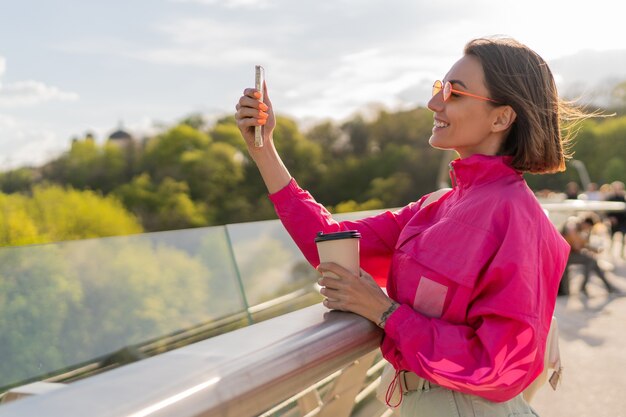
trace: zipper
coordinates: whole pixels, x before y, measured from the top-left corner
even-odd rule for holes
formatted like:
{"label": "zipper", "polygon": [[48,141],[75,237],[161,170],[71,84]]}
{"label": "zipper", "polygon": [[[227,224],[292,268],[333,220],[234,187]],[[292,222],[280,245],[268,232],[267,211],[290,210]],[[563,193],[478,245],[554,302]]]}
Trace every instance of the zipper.
{"label": "zipper", "polygon": [[450,162],[449,165],[451,176],[452,188],[454,188],[458,185],[457,180],[456,173],[453,166],[452,162]]}

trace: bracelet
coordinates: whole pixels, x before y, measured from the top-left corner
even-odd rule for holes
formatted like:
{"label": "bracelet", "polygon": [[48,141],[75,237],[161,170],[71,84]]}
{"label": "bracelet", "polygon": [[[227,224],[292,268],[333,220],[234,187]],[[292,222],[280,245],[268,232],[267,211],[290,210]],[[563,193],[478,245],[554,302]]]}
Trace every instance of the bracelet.
{"label": "bracelet", "polygon": [[398,302],[392,301],[392,303],[388,309],[384,312],[382,313],[380,321],[377,326],[384,329],[385,325],[386,322],[388,318],[399,306]]}

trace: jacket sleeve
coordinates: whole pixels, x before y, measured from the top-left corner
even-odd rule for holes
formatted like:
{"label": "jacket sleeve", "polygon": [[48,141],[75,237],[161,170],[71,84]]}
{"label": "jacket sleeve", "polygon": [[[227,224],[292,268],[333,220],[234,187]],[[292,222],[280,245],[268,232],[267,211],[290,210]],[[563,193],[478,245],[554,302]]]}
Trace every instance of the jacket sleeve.
{"label": "jacket sleeve", "polygon": [[362,268],[372,275],[379,285],[385,286],[389,267],[395,244],[403,227],[412,217],[425,197],[418,202],[410,204],[395,212],[387,211],[377,215],[360,220],[339,222],[335,221],[323,205],[316,202],[308,192],[300,188],[293,178],[287,186],[275,193],[269,195],[278,216],[288,232],[310,264],[316,267],[320,263],[314,239],[320,230],[325,233],[348,230],[358,230],[362,236],[360,243],[360,264]]}
{"label": "jacket sleeve", "polygon": [[[479,396],[498,402],[509,400],[523,391],[542,370],[545,343],[556,298],[556,288],[567,258],[567,250],[555,240],[544,245],[544,237],[537,239],[528,236],[530,232],[519,229],[509,231],[490,257],[471,289],[465,321],[457,323],[422,315],[404,303],[389,318],[385,327],[386,336],[383,345],[384,356],[399,369],[407,369],[444,387]],[[466,253],[473,253],[470,248],[480,243],[465,238]],[[541,259],[544,253],[555,259]]]}

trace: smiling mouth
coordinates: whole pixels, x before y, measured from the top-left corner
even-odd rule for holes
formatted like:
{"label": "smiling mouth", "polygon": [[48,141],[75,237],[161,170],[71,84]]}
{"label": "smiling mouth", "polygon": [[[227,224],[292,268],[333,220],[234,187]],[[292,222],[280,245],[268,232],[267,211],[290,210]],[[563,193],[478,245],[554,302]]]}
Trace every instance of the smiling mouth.
{"label": "smiling mouth", "polygon": [[434,126],[438,128],[445,128],[449,126],[449,123],[446,123],[441,121],[435,120],[434,122]]}

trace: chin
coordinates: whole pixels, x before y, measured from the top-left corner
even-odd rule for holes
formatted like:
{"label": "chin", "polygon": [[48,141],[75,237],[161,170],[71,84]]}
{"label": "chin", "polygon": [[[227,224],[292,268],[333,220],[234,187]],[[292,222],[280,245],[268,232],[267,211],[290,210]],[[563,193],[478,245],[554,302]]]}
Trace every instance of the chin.
{"label": "chin", "polygon": [[439,140],[434,136],[436,135],[431,135],[431,136],[428,141],[431,147],[442,150],[449,150],[454,148],[441,143],[444,141]]}

